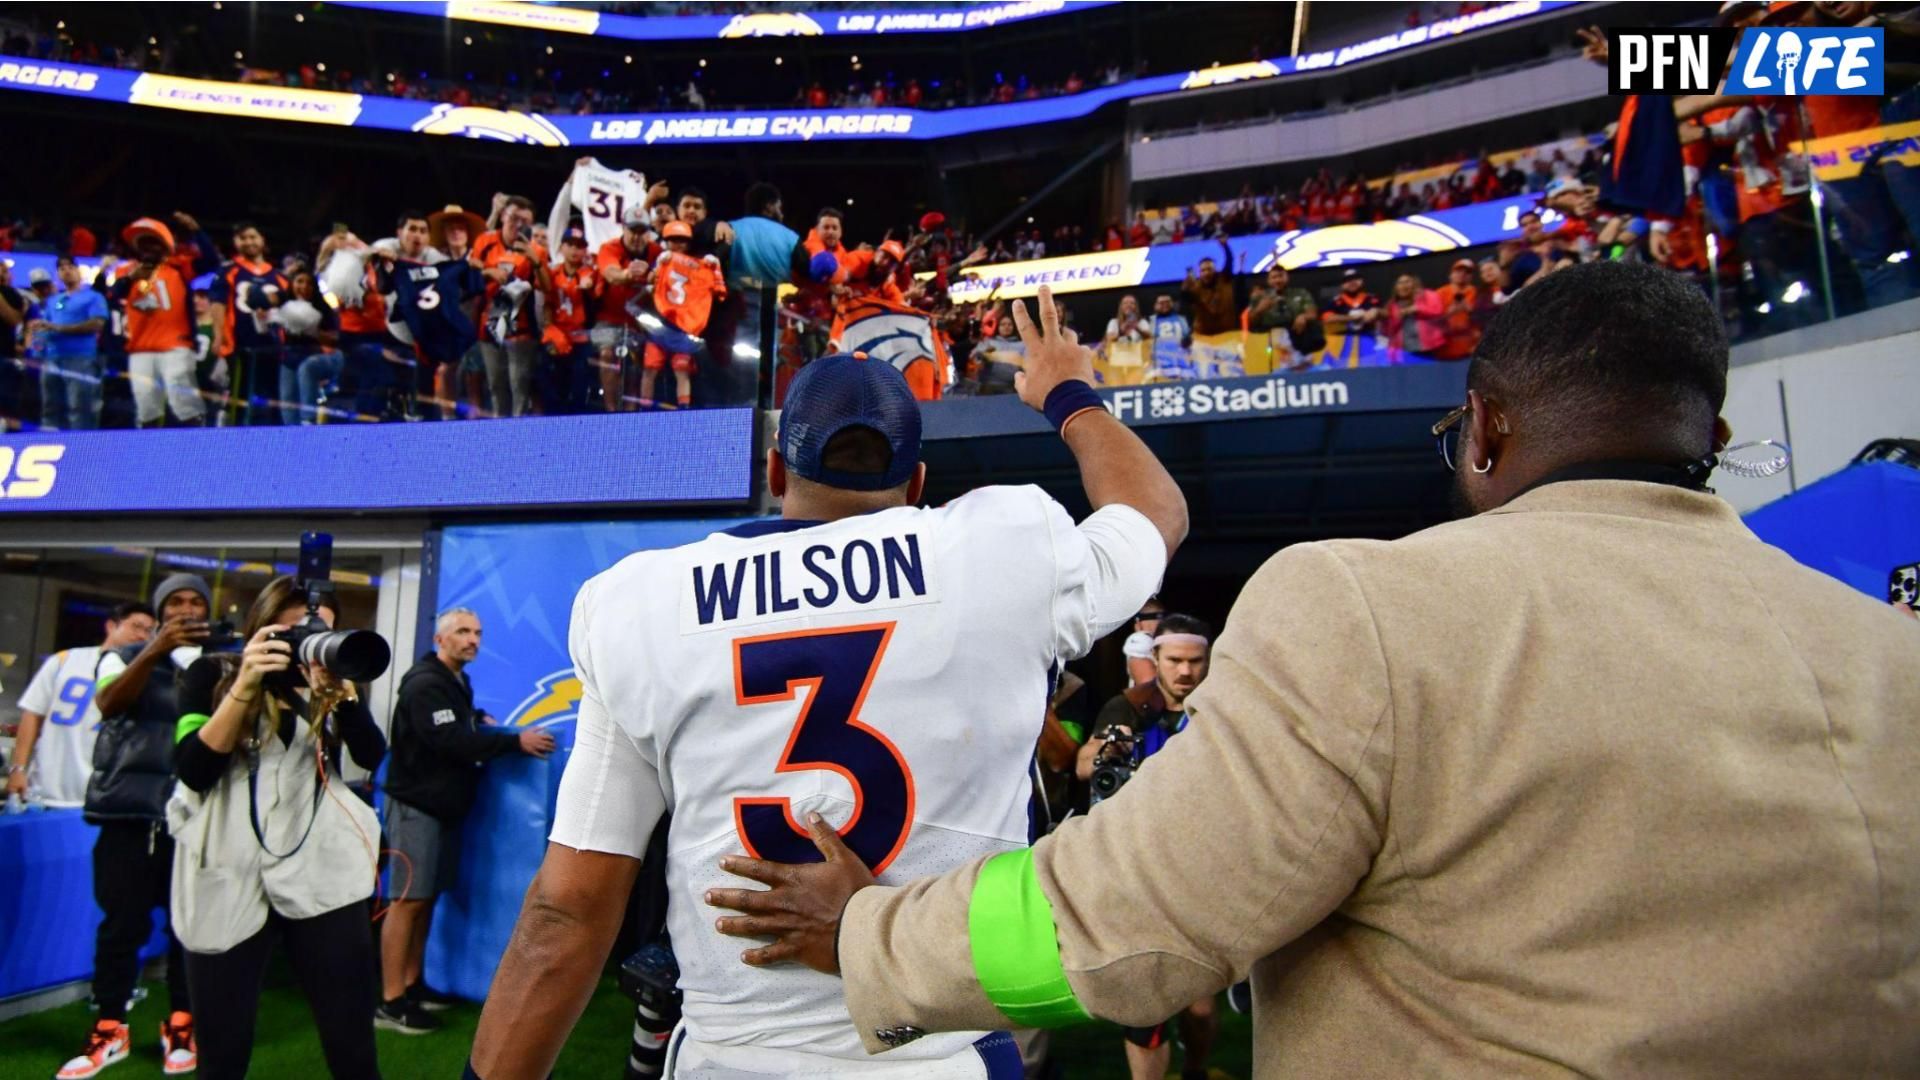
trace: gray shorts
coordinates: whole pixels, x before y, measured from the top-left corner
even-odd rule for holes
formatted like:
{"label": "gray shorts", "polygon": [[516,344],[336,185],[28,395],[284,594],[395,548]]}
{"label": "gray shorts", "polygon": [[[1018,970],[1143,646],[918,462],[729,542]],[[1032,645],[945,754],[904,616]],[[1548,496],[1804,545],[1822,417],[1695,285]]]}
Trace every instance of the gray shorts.
{"label": "gray shorts", "polygon": [[625,341],[629,340],[629,330],[625,326],[609,324],[593,325],[589,330],[589,341],[597,352],[614,350]]}
{"label": "gray shorts", "polygon": [[460,849],[459,829],[445,824],[430,813],[388,796],[385,825],[386,843],[392,851],[388,863],[385,896],[388,900],[409,899],[429,900],[452,888],[457,879]]}
{"label": "gray shorts", "polygon": [[462,356],[459,369],[460,373],[485,374],[486,369],[482,352],[480,346],[476,343],[467,350]]}

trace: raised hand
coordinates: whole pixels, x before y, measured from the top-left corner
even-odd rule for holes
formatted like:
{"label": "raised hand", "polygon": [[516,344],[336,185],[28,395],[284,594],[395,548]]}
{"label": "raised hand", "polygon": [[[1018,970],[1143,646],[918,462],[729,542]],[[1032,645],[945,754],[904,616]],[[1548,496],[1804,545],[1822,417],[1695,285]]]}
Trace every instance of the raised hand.
{"label": "raised hand", "polygon": [[1022,401],[1038,411],[1043,408],[1048,394],[1061,383],[1078,379],[1092,385],[1095,381],[1091,350],[1079,344],[1077,336],[1060,325],[1059,310],[1048,287],[1042,286],[1039,292],[1040,325],[1036,326],[1023,301],[1015,301],[1012,306],[1012,316],[1026,352],[1025,369],[1016,375],[1016,389]]}

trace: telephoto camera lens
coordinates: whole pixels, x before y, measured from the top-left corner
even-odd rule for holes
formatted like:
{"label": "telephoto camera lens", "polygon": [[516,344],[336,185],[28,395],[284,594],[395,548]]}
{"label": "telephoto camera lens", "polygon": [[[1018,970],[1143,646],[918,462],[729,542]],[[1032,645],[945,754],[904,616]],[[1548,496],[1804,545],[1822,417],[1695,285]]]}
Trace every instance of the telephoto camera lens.
{"label": "telephoto camera lens", "polygon": [[318,664],[341,679],[352,682],[370,682],[386,672],[391,660],[391,649],[379,634],[365,630],[343,630],[308,634],[299,644],[298,657],[300,663],[310,666]]}

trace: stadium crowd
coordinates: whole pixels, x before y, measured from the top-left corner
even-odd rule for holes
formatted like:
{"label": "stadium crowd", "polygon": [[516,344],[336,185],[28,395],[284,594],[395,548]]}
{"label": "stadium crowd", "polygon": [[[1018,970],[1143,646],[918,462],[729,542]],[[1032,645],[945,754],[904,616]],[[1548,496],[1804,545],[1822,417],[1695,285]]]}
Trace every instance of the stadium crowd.
{"label": "stadium crowd", "polygon": [[[982,264],[1373,221],[1527,192],[1538,195],[1517,236],[1451,265],[1443,282],[1358,269],[1322,297],[1228,252],[1198,270],[1206,296],[1188,288],[1120,300],[1102,351],[1113,380],[1147,381],[1243,374],[1264,358],[1278,369],[1464,358],[1491,312],[1530,282],[1575,263],[1605,259],[1652,262],[1693,276],[1740,337],[1769,333],[1915,294],[1912,234],[1920,225],[1920,198],[1908,167],[1894,157],[1816,185],[1798,139],[1854,135],[1909,118],[1919,106],[1912,89],[1883,98],[1679,99],[1670,158],[1615,160],[1612,142],[1581,141],[1489,155],[1430,179],[1406,170],[1382,182],[1322,168],[1291,189],[1157,215],[1139,210],[1130,226],[1026,228],[982,242],[935,210],[909,226],[851,221],[832,207],[788,229],[776,188],[756,184],[740,217],[722,221],[699,188],[632,190],[590,205],[573,176],[541,222],[532,198],[496,194],[485,218],[451,204],[432,213],[405,211],[392,226],[328,236],[269,258],[266,236],[242,222],[219,245],[187,214],[104,230],[32,220],[0,226],[0,249],[36,240],[80,257],[111,251],[113,268],[90,283],[81,268],[0,285],[0,345],[15,362],[0,367],[8,423],[87,426],[127,372],[138,422],[288,423],[566,413],[746,403],[764,348],[761,313],[780,292],[773,393],[862,319],[905,314],[919,364],[921,398],[1006,392],[1020,361],[1000,297],[955,300],[948,288]],[[81,287],[98,291],[107,310],[58,324],[36,308]],[[584,158],[610,192],[634,181]],[[1732,23],[1769,17],[1762,4],[1730,7]],[[1605,37],[1589,31],[1587,55],[1604,60]],[[1792,18],[1832,18],[1806,5]]]}

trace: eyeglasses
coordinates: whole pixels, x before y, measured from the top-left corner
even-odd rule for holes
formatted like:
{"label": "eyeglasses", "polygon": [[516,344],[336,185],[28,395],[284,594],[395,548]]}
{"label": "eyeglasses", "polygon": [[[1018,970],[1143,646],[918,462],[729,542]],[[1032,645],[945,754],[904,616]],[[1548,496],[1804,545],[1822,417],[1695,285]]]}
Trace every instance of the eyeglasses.
{"label": "eyeglasses", "polygon": [[1165,611],[1141,611],[1134,616],[1134,622],[1159,620],[1164,617],[1166,613]]}
{"label": "eyeglasses", "polygon": [[1451,410],[1430,428],[1431,432],[1438,440],[1439,451],[1449,471],[1457,471],[1456,459],[1457,447],[1464,420],[1471,410],[1471,404],[1463,404]]}
{"label": "eyeglasses", "polygon": [[[1470,402],[1453,408],[1429,429],[1438,440],[1440,453],[1449,471],[1457,471],[1458,444],[1464,427],[1463,421],[1472,411],[1473,407]],[[1489,400],[1494,430],[1504,436],[1512,433],[1506,417],[1499,411],[1497,402]]]}

